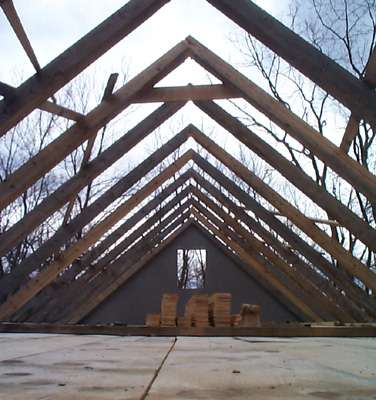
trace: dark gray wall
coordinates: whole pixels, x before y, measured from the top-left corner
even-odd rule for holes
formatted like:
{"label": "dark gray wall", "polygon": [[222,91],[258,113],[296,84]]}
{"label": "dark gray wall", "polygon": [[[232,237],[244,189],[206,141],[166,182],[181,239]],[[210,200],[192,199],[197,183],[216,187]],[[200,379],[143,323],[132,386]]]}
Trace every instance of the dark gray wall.
{"label": "dark gray wall", "polygon": [[[232,294],[232,313],[238,313],[242,303],[259,304],[261,308],[261,317],[263,321],[296,321],[297,317],[253,279],[236,263],[219,249],[214,242],[201,233],[198,229],[192,226],[184,232],[168,247],[164,250],[110,297],[93,311],[83,322],[88,323],[109,323],[118,322],[130,324],[144,324],[146,313],[159,313],[162,293],[179,293],[179,316],[184,314],[184,306],[188,298],[194,293],[202,292],[206,293],[221,292],[228,292]],[[177,288],[176,266],[177,258],[177,249],[207,249],[206,289],[201,290],[185,290]]]}

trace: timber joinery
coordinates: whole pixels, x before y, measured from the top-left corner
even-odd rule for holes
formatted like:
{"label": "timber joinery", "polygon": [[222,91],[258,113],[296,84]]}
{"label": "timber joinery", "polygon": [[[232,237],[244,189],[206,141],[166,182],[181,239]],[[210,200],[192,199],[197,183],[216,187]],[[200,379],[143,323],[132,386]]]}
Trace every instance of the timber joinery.
{"label": "timber joinery", "polygon": [[[114,90],[117,74],[111,74],[101,103],[85,115],[61,106],[48,99],[103,54],[164,6],[170,0],[132,0],[46,66],[41,68],[11,0],[1,0],[0,5],[37,73],[17,88],[0,82],[0,136],[4,135],[36,108],[73,120],[73,125],[0,183],[0,211],[8,206],[79,146],[87,142],[84,158],[79,171],[1,235],[0,256],[5,256],[54,213],[67,206],[63,225],[15,269],[0,280],[0,320],[44,322],[78,323],[128,281],[191,225],[205,234],[301,319],[318,322],[326,321],[363,322],[376,320],[376,302],[374,296],[354,283],[354,276],[374,293],[376,289],[376,275],[313,221],[191,123],[117,182],[78,215],[70,219],[74,200],[80,191],[174,115],[190,100],[194,104],[250,150],[259,156],[331,216],[330,224],[343,226],[372,251],[376,250],[376,230],[265,141],[213,101],[243,98],[312,153],[372,203],[376,205],[376,177],[347,154],[362,119],[376,127],[376,49],[362,82],[258,7],[250,0],[207,0],[213,5],[352,111],[340,148],[336,146],[253,82],[192,37],[187,37],[119,89]],[[164,103],[94,159],[89,160],[97,132],[131,104]],[[192,137],[207,153],[266,200],[278,212],[271,212],[219,169],[191,148],[179,156],[92,227],[91,222],[155,168],[179,150]],[[175,87],[154,87],[187,59],[191,58],[220,80],[221,84]],[[277,217],[283,216],[335,260],[336,266]],[[76,242],[71,239],[86,227],[85,233]],[[166,183],[160,194],[155,194]]]}

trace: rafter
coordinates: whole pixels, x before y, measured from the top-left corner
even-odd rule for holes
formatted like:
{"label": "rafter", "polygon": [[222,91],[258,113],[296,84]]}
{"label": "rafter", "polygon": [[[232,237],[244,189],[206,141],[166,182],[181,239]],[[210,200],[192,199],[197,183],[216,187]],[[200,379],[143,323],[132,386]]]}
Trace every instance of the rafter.
{"label": "rafter", "polygon": [[268,163],[291,183],[305,194],[330,215],[334,217],[345,226],[357,237],[371,249],[376,250],[376,230],[371,227],[332,195],[319,185],[307,174],[282,155],[273,147],[245,126],[239,121],[213,102],[194,102],[198,107],[214,120],[237,138],[242,143]]}
{"label": "rafter", "polygon": [[[75,149],[91,137],[95,136],[96,132],[129,106],[132,97],[144,88],[152,86],[183,62],[187,56],[187,43],[184,41],[174,47],[158,60],[135,77],[114,93],[109,100],[107,99],[101,102],[98,106],[88,113],[80,123],[75,124],[56,139],[44,148],[27,162],[8,177],[6,181],[0,184],[0,210],[4,208],[13,201],[29,187],[60,162]],[[168,103],[165,108],[172,110],[173,104],[179,104],[182,106],[183,103]]]}
{"label": "rafter", "polygon": [[[168,201],[164,207],[158,209],[159,205],[175,192],[190,179],[191,174],[187,171],[171,184],[163,190],[161,194],[155,197],[142,207],[115,230],[99,243],[87,252],[68,269],[64,271],[56,281],[56,286],[49,285],[38,296],[36,304],[33,301],[30,307],[23,307],[20,313],[20,318],[16,318],[18,321],[27,319],[35,322],[47,320],[45,319],[58,303],[64,303],[70,299],[75,288],[75,282],[78,282],[87,275],[80,276],[85,271],[91,271],[93,265],[100,261],[109,248],[126,235],[128,231],[148,217],[154,210],[156,218],[159,218],[165,209],[172,208],[189,194],[189,188],[187,187],[179,192],[174,198]],[[135,239],[133,233],[125,238],[131,245]],[[143,224],[144,228],[147,225]]]}
{"label": "rafter", "polygon": [[91,246],[95,244],[111,227],[124,217],[140,202],[156,190],[163,182],[172,177],[174,173],[180,170],[186,163],[192,159],[192,151],[188,151],[153,179],[144,187],[135,194],[128,200],[122,204],[102,221],[89,230],[84,237],[71,246],[46,268],[39,272],[37,279],[32,279],[25,284],[13,294],[9,296],[5,302],[0,305],[0,320],[8,318],[21,308],[25,304],[35,295],[56,278],[58,274],[62,271]]}
{"label": "rafter", "polygon": [[[96,272],[104,268],[113,258],[119,256],[117,255],[130,244],[133,240],[133,238],[126,238],[125,242],[118,245],[117,247],[120,247],[120,249],[116,249],[116,248],[100,261],[99,263],[95,264],[95,269],[90,269],[90,275],[84,275],[86,282],[92,278],[89,277],[98,273]],[[72,310],[81,303],[77,298],[78,293],[84,293],[83,297],[90,297],[90,295],[85,288],[85,282],[82,281],[79,287],[75,288],[75,293],[71,292],[66,293],[66,299],[75,298],[75,305],[72,305]],[[106,283],[101,281],[102,276],[99,274],[99,283],[104,285],[105,288]],[[65,304],[64,309],[66,309],[66,304],[63,297],[62,304]],[[147,226],[143,226],[140,228],[146,229],[149,227]],[[347,321],[352,319],[347,317]],[[81,282],[78,279],[77,283]],[[150,242],[147,239],[146,242]],[[55,319],[51,320],[54,321]],[[139,232],[136,233],[139,234]]]}
{"label": "rafter", "polygon": [[20,19],[15,8],[12,0],[0,0],[0,5],[10,24],[13,30],[21,44],[29,59],[32,64],[37,72],[40,71],[41,68],[33,49],[31,44],[23,27]]}
{"label": "rafter", "polygon": [[[335,302],[334,303],[328,295],[324,296],[322,290],[315,286],[313,281],[304,274],[304,270],[297,268],[294,264],[290,265],[282,258],[281,254],[274,252],[266,244],[259,240],[254,236],[235,220],[235,217],[231,217],[199,190],[194,188],[192,192],[204,205],[215,212],[224,222],[225,228],[230,227],[247,242],[249,246],[255,250],[275,266],[295,284],[304,300],[314,310],[320,315],[326,314],[326,319],[331,320],[335,319],[349,322],[354,320],[346,311],[339,309]],[[230,213],[234,213],[234,216],[245,223],[248,219],[244,213],[240,213],[231,207],[229,210]],[[195,205],[199,212],[205,214],[205,210]],[[312,299],[316,299],[314,303],[310,303]],[[217,227],[221,226],[216,223]],[[332,318],[328,318],[331,314]],[[294,286],[290,284],[289,287]]]}
{"label": "rafter", "polygon": [[[351,115],[345,130],[340,146],[341,150],[345,153],[349,153],[348,152],[352,143],[359,131],[360,117],[355,113],[351,113]],[[364,82],[368,85],[370,89],[375,89],[376,85],[376,47],[375,47],[369,60],[369,62],[366,68],[364,78]],[[374,125],[372,129],[376,129]]]}
{"label": "rafter", "polygon": [[121,8],[57,57],[35,75],[30,78],[21,85],[13,97],[0,102],[0,136],[4,134],[22,119],[61,88],[103,54],[140,25],[170,0],[130,0]]}
{"label": "rafter", "polygon": [[[376,230],[363,220],[257,135],[212,101],[217,99],[243,98],[349,183],[354,189],[376,204],[376,177],[346,154],[362,119],[376,127],[376,53],[375,49],[367,67],[364,79],[360,80],[248,0],[207,0],[352,111],[340,148],[336,146],[254,83],[191,37],[179,43],[149,67],[111,95],[116,79],[111,76],[101,103],[85,116],[46,100],[170,0],[132,0],[45,67],[41,69],[11,0],[0,0],[0,4],[37,72],[17,89],[0,82],[0,136],[4,134],[32,111],[37,108],[74,120],[74,124],[0,184],[0,212],[87,140],[87,144],[80,170],[1,236],[0,255],[5,255],[53,213],[68,204],[63,226],[10,274],[0,281],[0,319],[29,318],[31,310],[37,320],[46,317],[70,323],[78,322],[135,274],[184,230],[193,224],[203,230],[241,262],[248,272],[269,287],[271,292],[301,318],[317,321],[335,318],[344,321],[362,321],[376,318],[376,300],[357,287],[353,281],[354,276],[374,292],[376,288],[376,275],[315,224],[319,222],[309,219],[241,163],[191,124],[110,188],[71,221],[69,217],[77,194],[126,153],[191,100],[210,117],[279,172],[332,218],[372,250],[376,250]],[[75,242],[70,239],[102,213],[110,205],[191,137],[236,176],[245,182],[278,211],[268,211],[210,163],[192,150],[186,152],[86,232]],[[132,103],[165,103],[97,157],[89,162],[97,132]],[[179,66],[187,57],[191,57],[223,83],[216,85],[169,87],[152,87]],[[152,210],[159,200],[151,200],[137,211],[137,207],[189,163],[193,163],[229,192],[227,196],[191,168],[169,186],[162,198],[166,199],[193,178],[202,188],[187,186],[160,209],[160,214],[144,215],[141,210]],[[337,261],[336,267],[276,217],[277,213],[284,216]],[[52,294],[51,282],[70,283],[69,290],[60,289],[61,297],[42,309]],[[255,219],[229,197],[234,197],[254,214]],[[264,228],[256,219],[261,217],[271,231]],[[125,218],[124,222],[111,233],[113,226]],[[30,302],[40,292],[40,301]],[[285,246],[279,237],[288,242],[291,248]],[[38,271],[36,278],[30,277],[33,271]],[[141,225],[133,231],[135,221]]]}
{"label": "rafter", "polygon": [[[43,111],[45,111],[58,116],[64,117],[64,118],[78,122],[85,116],[80,113],[60,105],[48,100],[41,104],[38,108]],[[0,95],[4,96],[5,98],[14,96],[16,92],[16,88],[2,82],[0,82]]]}
{"label": "rafter", "polygon": [[[187,229],[190,224],[189,222],[183,225],[163,242],[152,251],[143,256],[139,259],[135,258],[129,264],[124,262],[126,261],[121,258],[113,264],[113,268],[116,272],[115,279],[111,279],[111,282],[105,282],[106,284],[101,283],[86,301],[81,303],[79,307],[75,307],[72,313],[61,320],[70,323],[76,323],[83,319],[87,315],[109,296],[118,288],[122,285],[144,266],[148,262],[171,243],[183,232]],[[182,221],[177,221],[178,226]],[[182,217],[183,220],[188,214]]]}
{"label": "rafter", "polygon": [[323,294],[315,290],[317,301],[313,302],[313,297],[308,296],[312,288],[302,279],[298,279],[296,272],[290,266],[250,232],[245,229],[204,196],[198,190],[194,194],[200,202],[192,202],[195,209],[207,219],[211,221],[222,233],[227,235],[232,241],[234,236],[238,239],[238,242],[244,250],[261,264],[266,272],[270,274],[286,288],[293,296],[297,297],[303,302],[322,320],[331,320],[339,318],[333,316],[339,314],[331,314],[328,310],[328,305],[326,301],[322,301]]}
{"label": "rafter", "polygon": [[250,0],[208,0],[208,2],[221,11],[249,33],[255,37],[322,88],[356,114],[363,117],[374,126],[376,126],[376,94],[369,89],[366,85],[326,55],[263,10]]}
{"label": "rafter", "polygon": [[[254,269],[265,279],[269,281],[276,289],[279,293],[281,297],[281,295],[289,299],[292,303],[296,305],[305,316],[312,320],[316,321],[320,321],[322,320],[310,307],[283,285],[281,284],[280,280],[276,279],[266,268],[265,264],[259,260],[254,256],[248,253],[244,248],[233,241],[230,246]],[[198,212],[193,212],[195,217],[201,222],[206,221],[209,225],[210,229],[213,233],[224,241],[227,239],[225,234],[207,219],[203,219],[203,217]]]}
{"label": "rafter", "polygon": [[195,156],[195,162],[199,167],[244,204],[251,211],[262,220],[288,243],[310,261],[315,268],[319,268],[333,281],[335,285],[345,290],[346,294],[352,298],[354,302],[360,306],[360,310],[365,309],[372,315],[376,315],[376,302],[357,287],[350,281],[348,276],[340,269],[336,268],[331,264],[319,252],[309,245],[300,237],[284,224],[276,218],[273,214],[252,198],[237,185],[206,160],[199,156]]}
{"label": "rafter", "polygon": [[[246,181],[250,182],[248,176],[245,179],[243,175],[248,171],[247,174],[252,175],[245,167],[242,168],[239,163],[228,154],[222,150],[216,145],[203,135],[198,133],[198,131],[194,131],[191,129],[193,136],[197,142],[204,146],[207,150],[214,154],[219,160],[232,169],[240,176]],[[270,188],[268,189],[266,185],[262,186],[266,193],[273,193]],[[194,155],[195,162],[200,162],[198,155]],[[258,182],[258,186],[260,183],[253,176],[252,181]],[[239,171],[241,172],[239,175]]]}
{"label": "rafter", "polygon": [[[94,146],[98,133],[92,136],[88,139],[86,147],[84,151],[80,166],[78,173],[80,173],[88,164],[91,157]],[[102,98],[102,101],[108,100],[111,95],[112,94],[118,77],[118,73],[114,73],[109,76]],[[63,222],[63,226],[69,221],[74,206],[75,198],[72,198],[67,206],[64,217]],[[107,126],[103,126],[103,133],[104,135]]]}
{"label": "rafter", "polygon": [[239,90],[247,101],[271,120],[279,126],[336,172],[340,176],[348,182],[371,200],[376,201],[376,177],[365,168],[344,153],[330,141],[318,133],[318,132],[262,89],[193,38],[189,37],[187,41],[192,54],[193,59],[224,83],[232,86]]}
{"label": "rafter", "polygon": [[[147,158],[107,190],[96,200],[65,226],[60,227],[58,231],[32,254],[24,260],[14,272],[0,281],[0,292],[5,295],[14,291],[24,279],[50,257],[58,252],[60,248],[70,241],[72,237],[109,206],[118,198],[184,143],[188,137],[189,128],[182,131]],[[105,151],[78,174],[65,183],[56,191],[47,198],[24,218],[10,229],[2,234],[2,241],[0,245],[0,254],[7,252],[43,221],[47,217],[64,205],[66,201],[92,180],[95,176],[141,140],[147,132],[144,128],[163,119],[163,109],[159,109],[133,130],[129,131],[123,138]],[[79,185],[77,189],[77,180]]]}
{"label": "rafter", "polygon": [[334,239],[329,236],[301,213],[298,209],[293,206],[240,162],[225,151],[213,141],[204,135],[198,135],[194,134],[193,137],[199,144],[204,146],[213,155],[238,176],[254,189],[271,204],[288,218],[308,236],[335,258],[345,268],[347,272],[355,276],[371,288],[376,289],[376,275],[363,264],[349,253]]}

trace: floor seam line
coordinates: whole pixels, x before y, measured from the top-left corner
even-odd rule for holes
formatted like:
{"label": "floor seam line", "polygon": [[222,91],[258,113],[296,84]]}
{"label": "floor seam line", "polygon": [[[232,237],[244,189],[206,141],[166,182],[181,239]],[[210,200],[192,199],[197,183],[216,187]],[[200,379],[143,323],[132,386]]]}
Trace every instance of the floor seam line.
{"label": "floor seam line", "polygon": [[175,346],[178,339],[179,338],[175,337],[173,342],[169,349],[165,355],[157,369],[156,369],[152,378],[141,397],[140,396],[140,400],[145,400],[149,393],[154,383],[168,358],[170,354],[173,350]]}

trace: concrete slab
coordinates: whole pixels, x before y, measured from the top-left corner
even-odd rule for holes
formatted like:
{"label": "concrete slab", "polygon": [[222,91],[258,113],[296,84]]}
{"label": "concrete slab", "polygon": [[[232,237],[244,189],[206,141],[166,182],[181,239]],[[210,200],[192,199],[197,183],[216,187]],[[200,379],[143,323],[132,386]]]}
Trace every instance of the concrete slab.
{"label": "concrete slab", "polygon": [[137,399],[141,397],[172,344],[174,339],[166,338],[151,338],[96,336],[46,335],[0,335],[0,399],[14,400],[23,399],[64,400],[115,399]]}
{"label": "concrete slab", "polygon": [[[180,337],[163,365],[148,394],[146,400],[167,399],[278,399],[345,400],[349,399],[366,400],[376,399],[376,339],[303,338],[189,338]],[[0,334],[0,400],[40,399],[47,400],[141,399],[146,389],[153,379],[157,369],[173,344],[173,338],[58,335],[27,334]]]}
{"label": "concrete slab", "polygon": [[180,338],[154,383],[147,399],[153,400],[162,399],[243,399],[255,398],[259,400],[270,399],[340,399],[376,399],[376,339],[350,339],[324,338],[316,339],[302,338],[298,339],[240,338]]}

